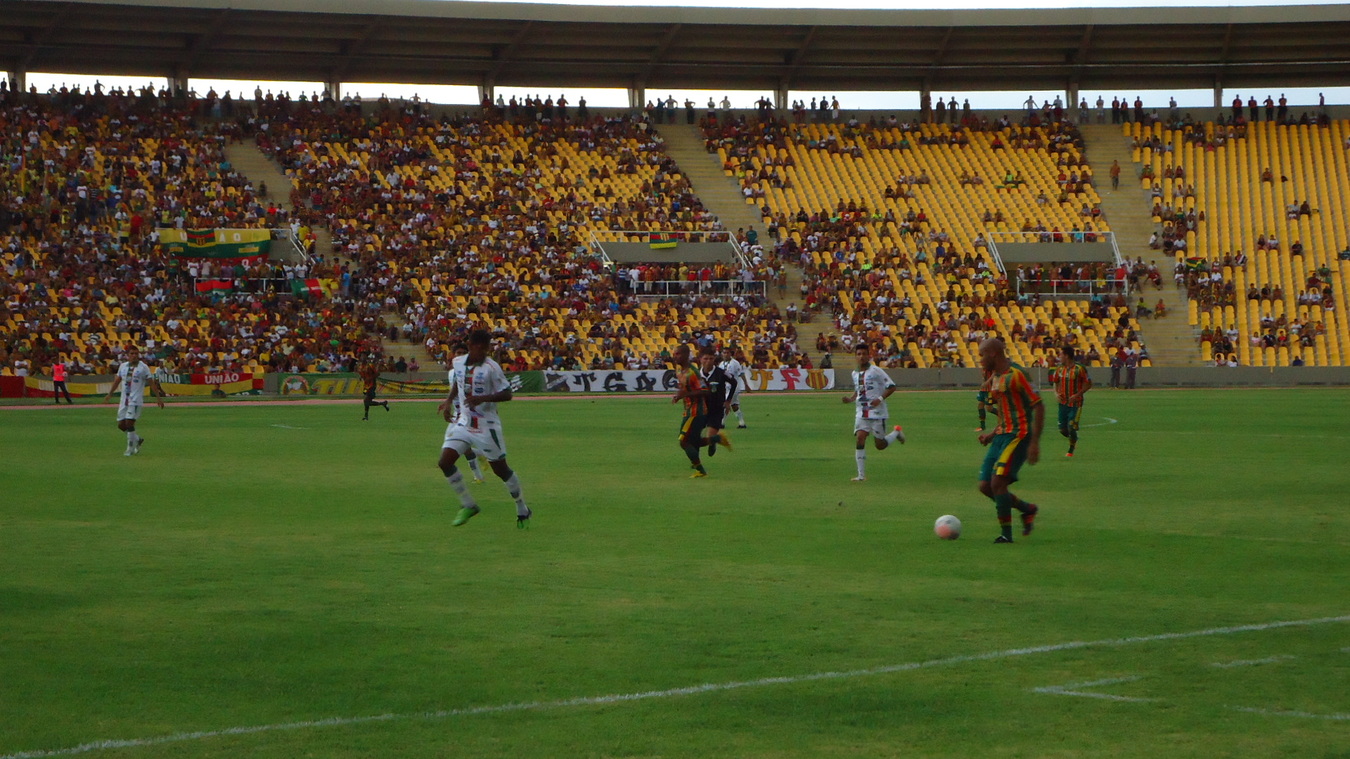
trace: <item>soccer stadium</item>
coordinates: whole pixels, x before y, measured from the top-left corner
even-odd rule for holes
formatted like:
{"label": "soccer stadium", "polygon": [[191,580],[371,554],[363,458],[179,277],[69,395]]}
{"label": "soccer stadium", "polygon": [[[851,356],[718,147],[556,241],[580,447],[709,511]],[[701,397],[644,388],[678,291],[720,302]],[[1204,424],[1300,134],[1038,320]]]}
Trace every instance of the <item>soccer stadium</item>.
{"label": "soccer stadium", "polygon": [[0,517],[0,757],[972,757],[1330,757],[1350,754],[1350,516],[1346,513],[1350,355],[1350,5],[1049,8],[658,7],[409,0],[4,0],[0,13],[0,410],[6,444]]}

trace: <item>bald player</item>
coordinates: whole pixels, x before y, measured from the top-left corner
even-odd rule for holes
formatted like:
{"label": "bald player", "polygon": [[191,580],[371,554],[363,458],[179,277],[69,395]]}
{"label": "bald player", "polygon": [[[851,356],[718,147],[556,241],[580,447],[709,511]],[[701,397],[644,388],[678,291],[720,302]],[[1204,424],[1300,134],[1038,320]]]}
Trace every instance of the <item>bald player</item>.
{"label": "bald player", "polygon": [[978,440],[989,448],[980,471],[978,487],[982,494],[994,501],[1000,526],[1000,534],[994,543],[1012,543],[1012,510],[1020,512],[1023,536],[1031,535],[1038,507],[1019,498],[1009,490],[1010,485],[1018,480],[1018,473],[1023,463],[1036,464],[1040,455],[1039,443],[1044,421],[1044,408],[1039,395],[1030,383],[1021,368],[1013,365],[1008,358],[1004,341],[991,337],[980,344],[980,362],[988,377],[981,389],[987,392],[990,405],[995,408],[999,421],[994,431],[980,434]]}

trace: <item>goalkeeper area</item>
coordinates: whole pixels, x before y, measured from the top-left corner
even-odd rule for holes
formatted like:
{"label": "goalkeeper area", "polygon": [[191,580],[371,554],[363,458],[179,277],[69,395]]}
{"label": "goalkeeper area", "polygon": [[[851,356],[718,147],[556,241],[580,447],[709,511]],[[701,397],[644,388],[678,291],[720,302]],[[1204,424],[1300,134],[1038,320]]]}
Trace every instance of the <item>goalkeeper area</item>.
{"label": "goalkeeper area", "polygon": [[[509,452],[535,517],[520,531],[507,489],[494,477],[470,487],[483,512],[463,527],[450,527],[459,503],[435,465],[444,430],[434,402],[397,400],[362,423],[360,402],[171,404],[142,413],[143,453],[127,458],[111,407],[2,408],[7,459],[0,510],[0,704],[0,759],[70,756],[127,759],[171,757],[835,757],[1108,756],[1112,757],[1343,756],[1350,742],[1350,605],[1345,594],[1350,530],[1346,499],[1350,389],[1090,391],[1074,459],[1049,413],[1039,465],[1023,467],[1017,493],[1042,507],[1034,534],[1000,546],[994,507],[974,487],[980,461],[974,392],[896,392],[888,403],[909,442],[868,456],[868,482],[854,484],[853,411],[840,392],[742,396],[749,429],[730,429],[735,447],[704,458],[710,477],[692,481],[676,439],[681,410],[666,397],[519,398],[501,408]],[[958,541],[935,538],[934,519],[955,514],[965,525]]]}

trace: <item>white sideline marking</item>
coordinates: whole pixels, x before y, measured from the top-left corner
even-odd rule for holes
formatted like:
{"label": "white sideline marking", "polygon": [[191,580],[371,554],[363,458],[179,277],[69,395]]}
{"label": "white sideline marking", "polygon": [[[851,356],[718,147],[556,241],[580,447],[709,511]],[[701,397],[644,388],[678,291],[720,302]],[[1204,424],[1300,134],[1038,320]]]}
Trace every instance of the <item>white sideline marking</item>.
{"label": "white sideline marking", "polygon": [[1119,420],[1108,417],[1100,417],[1107,421],[1103,423],[1087,424],[1080,424],[1079,428],[1107,426],[1113,424],[1117,424]]}
{"label": "white sideline marking", "polygon": [[1142,679],[1138,676],[1128,676],[1130,677],[1113,678],[1077,683],[1072,683],[1061,686],[1049,686],[1030,689],[1036,693],[1082,697],[1127,702],[1146,702],[1156,700],[1150,698],[1130,697],[1108,694],[1088,692],[1077,689],[1132,682]]}
{"label": "white sideline marking", "polygon": [[1211,667],[1220,668],[1231,668],[1247,666],[1253,666],[1290,660],[1298,658],[1292,655],[1278,655],[1261,659],[1237,660],[1226,662],[1215,662],[1210,664]]}
{"label": "white sideline marking", "polygon": [[1273,716],[1342,721],[1350,720],[1350,714],[1335,713],[1323,714],[1290,710],[1279,710],[1243,707],[1229,706],[1229,710],[1268,716]]}
{"label": "white sideline marking", "polygon": [[272,424],[271,426],[275,428],[285,429],[290,430],[302,430],[311,429],[308,427],[294,426],[282,424]]}
{"label": "white sideline marking", "polygon": [[410,720],[438,720],[455,717],[611,704],[735,690],[772,685],[788,685],[815,681],[845,679],[903,672],[948,665],[995,660],[1095,647],[1120,646],[1299,627],[1350,622],[1349,614],[1342,616],[1230,626],[1193,631],[1063,643],[958,656],[865,669],[762,678],[753,680],[703,684],[665,690],[583,697],[551,701],[518,703],[403,714],[390,713],[355,717],[335,717],[317,720],[226,728],[217,730],[178,733],[148,738],[102,740],[59,749],[25,751],[0,755],[0,759],[39,759],[73,755],[107,749],[135,748],[193,741],[219,737]]}

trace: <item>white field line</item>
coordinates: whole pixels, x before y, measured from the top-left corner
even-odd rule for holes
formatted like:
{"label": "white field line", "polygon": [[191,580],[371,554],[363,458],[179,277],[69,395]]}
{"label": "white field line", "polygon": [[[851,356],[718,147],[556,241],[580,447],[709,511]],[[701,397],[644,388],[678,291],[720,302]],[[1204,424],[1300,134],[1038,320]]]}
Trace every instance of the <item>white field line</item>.
{"label": "white field line", "polygon": [[74,755],[102,750],[144,747],[209,739],[220,737],[410,720],[441,720],[453,717],[611,704],[736,690],[774,685],[789,685],[817,681],[859,678],[967,663],[989,661],[1078,649],[1129,645],[1349,622],[1349,615],[1231,626],[1194,631],[1071,642],[950,657],[864,669],[706,684],[663,690],[573,698],[562,700],[495,705],[416,713],[372,715],[237,727],[206,731],[185,732],[146,738],[102,740],[59,749],[23,751],[1,755],[0,759],[39,759]]}
{"label": "white field line", "polygon": [[1096,427],[1109,426],[1107,425],[1117,424],[1120,420],[1108,417],[1100,417],[1106,420],[1105,422],[1090,424],[1079,424],[1080,428]]}
{"label": "white field line", "polygon": [[1079,689],[1131,682],[1142,679],[1138,676],[1128,676],[1130,677],[1110,678],[1086,682],[1066,684],[1062,686],[1050,686],[1033,688],[1031,692],[1046,694],[1082,697],[1125,702],[1146,702],[1156,700],[1149,698],[1129,697],[1110,694],[1087,692]]}
{"label": "white field line", "polygon": [[1211,667],[1220,668],[1232,668],[1248,666],[1254,666],[1291,660],[1298,657],[1291,655],[1279,655],[1260,659],[1238,660],[1226,662],[1215,662],[1210,664]]}
{"label": "white field line", "polygon": [[1229,706],[1230,710],[1267,716],[1271,716],[1342,721],[1350,721],[1350,714],[1335,713],[1323,714],[1292,710],[1281,710],[1243,707]]}

